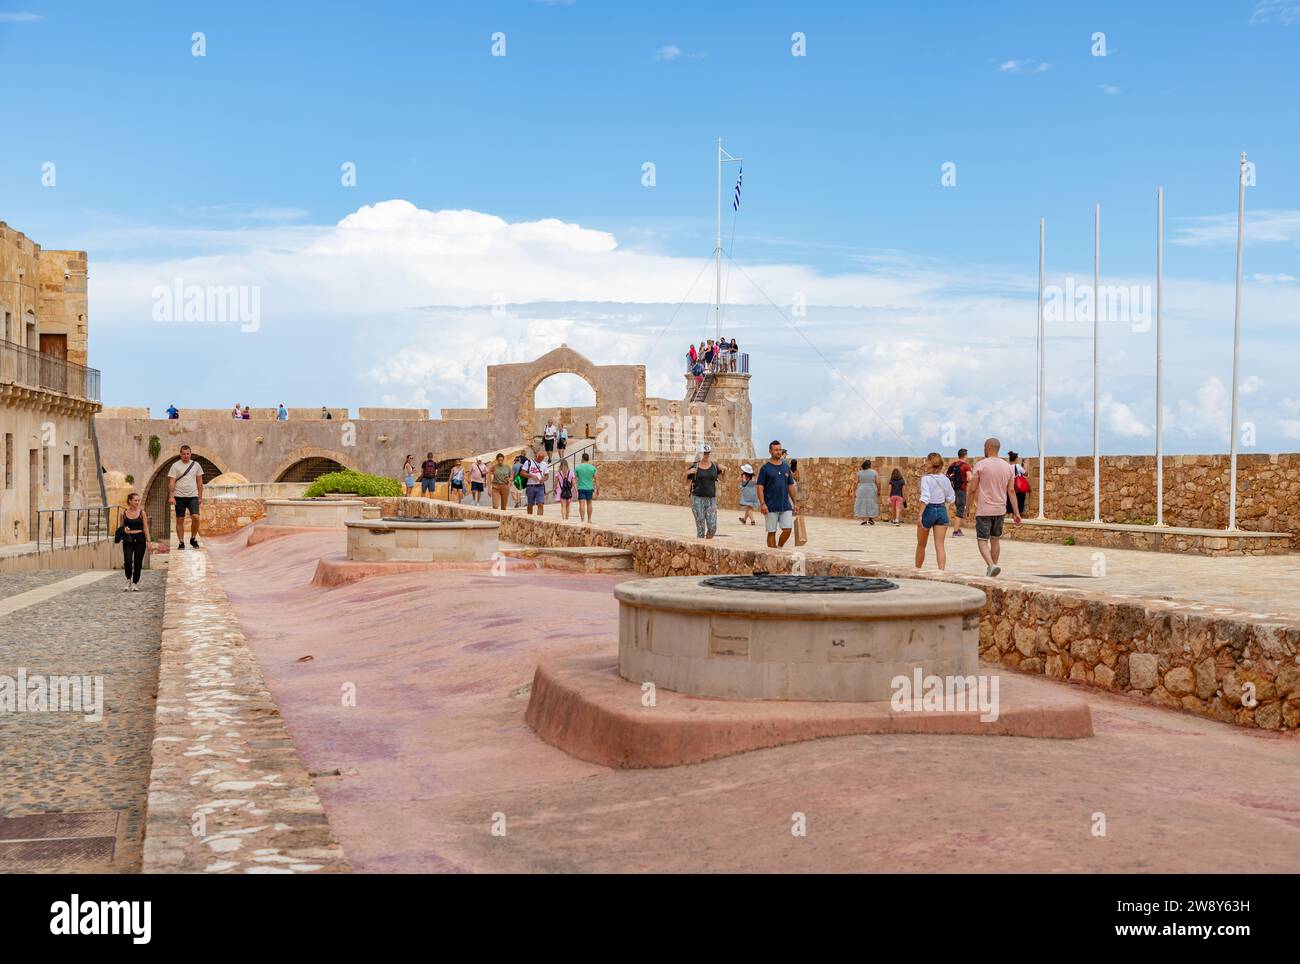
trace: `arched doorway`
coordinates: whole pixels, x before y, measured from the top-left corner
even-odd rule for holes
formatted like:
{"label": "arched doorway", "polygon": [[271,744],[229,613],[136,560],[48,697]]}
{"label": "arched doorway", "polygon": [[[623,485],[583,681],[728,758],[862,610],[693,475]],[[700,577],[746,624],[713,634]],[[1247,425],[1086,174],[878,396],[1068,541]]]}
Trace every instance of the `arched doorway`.
{"label": "arched doorway", "polygon": [[281,473],[275,482],[309,483],[313,482],[322,475],[334,472],[344,471],[345,467],[336,460],[326,457],[313,456],[301,459],[291,465]]}
{"label": "arched doorway", "polygon": [[526,420],[531,442],[542,435],[548,418],[565,427],[572,442],[595,436],[598,407],[598,398],[595,386],[585,375],[574,371],[559,370],[546,374],[536,381],[527,401],[531,403]]}
{"label": "arched doorway", "polygon": [[[171,537],[174,529],[174,513],[168,502],[167,474],[173,464],[179,460],[179,455],[173,455],[164,460],[155,472],[144,497],[144,508],[147,513],[152,537],[157,541]],[[204,456],[193,453],[192,457],[202,469],[205,483],[219,476],[221,471],[216,464]]]}

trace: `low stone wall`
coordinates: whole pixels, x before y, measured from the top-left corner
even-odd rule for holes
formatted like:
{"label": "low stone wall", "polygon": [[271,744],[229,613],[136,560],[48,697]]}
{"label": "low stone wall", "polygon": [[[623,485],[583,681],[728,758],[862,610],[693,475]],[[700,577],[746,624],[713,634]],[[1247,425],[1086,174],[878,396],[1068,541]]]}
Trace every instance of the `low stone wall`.
{"label": "low stone wall", "polygon": [[222,589],[204,552],[178,553],[168,568],[143,859],[144,873],[309,873],[349,871],[348,864]]}
{"label": "low stone wall", "polygon": [[[59,570],[99,570],[120,568],[123,564],[121,552],[110,539],[76,546],[58,546],[53,549],[39,551],[0,553],[0,572]],[[144,567],[149,568],[148,555]]]}
{"label": "low stone wall", "polygon": [[[1300,550],[1300,454],[1239,455],[1237,526],[1245,530],[1289,532],[1293,549]],[[1227,524],[1228,457],[1216,455],[1166,456],[1164,470],[1166,524],[1194,528],[1222,528]],[[680,457],[638,462],[598,461],[598,481],[604,498],[688,506],[685,472],[690,460]],[[1154,522],[1156,512],[1154,456],[1103,456],[1101,468],[1101,514],[1104,521],[1124,523]],[[809,515],[851,518],[860,458],[798,458],[802,506]],[[1051,519],[1088,520],[1092,518],[1092,459],[1088,457],[1054,457],[1046,459],[1047,486],[1044,512]],[[882,515],[888,513],[888,479],[895,466],[902,471],[910,513],[917,506],[924,459],[915,457],[871,456],[881,490],[878,502]],[[719,508],[734,508],[738,505],[739,461],[723,459],[728,476],[719,489]],[[1024,458],[1032,487],[1026,505],[1029,515],[1037,515],[1038,460]],[[944,453],[949,462],[955,453]]]}
{"label": "low stone wall", "polygon": [[218,536],[232,533],[264,517],[265,513],[265,500],[261,498],[216,498],[206,497],[201,501],[200,510],[201,533],[210,536]]}
{"label": "low stone wall", "polygon": [[[1253,622],[1248,611],[1177,603],[1161,599],[1122,599],[1080,590],[1011,586],[993,579],[923,573],[918,577],[957,582],[985,590],[987,601],[980,618],[980,656],[1012,668],[1098,688],[1236,724],[1274,730],[1300,727],[1300,620]],[[631,550],[636,571],[650,576],[790,571],[795,557],[790,551],[734,549],[660,536],[640,535],[595,526],[579,527],[523,515],[428,500],[378,499],[385,513],[499,520],[501,540],[541,546],[597,546]],[[802,557],[806,574],[841,574],[917,578],[918,573],[809,553]]]}
{"label": "low stone wall", "polygon": [[1063,522],[1051,523],[1026,519],[1020,526],[1009,522],[1004,526],[1003,537],[1015,541],[1092,546],[1103,548],[1191,554],[1211,556],[1284,555],[1292,552],[1290,536],[1283,534],[1245,533],[1229,534],[1221,530],[1190,530],[1140,525],[1117,527],[1100,527],[1088,524]]}

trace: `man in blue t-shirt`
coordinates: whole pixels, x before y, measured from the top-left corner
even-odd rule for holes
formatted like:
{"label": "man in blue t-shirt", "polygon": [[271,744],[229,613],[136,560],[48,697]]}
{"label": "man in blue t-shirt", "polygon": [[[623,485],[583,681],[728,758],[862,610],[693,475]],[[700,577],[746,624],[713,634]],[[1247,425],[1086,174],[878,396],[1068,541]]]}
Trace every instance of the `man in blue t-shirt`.
{"label": "man in blue t-shirt", "polygon": [[[774,548],[783,547],[790,537],[794,516],[797,512],[797,484],[792,475],[789,466],[782,460],[783,449],[779,441],[773,440],[769,446],[770,459],[761,468],[756,479],[757,497],[765,512],[767,546]],[[779,528],[780,532],[779,542],[776,533]]]}
{"label": "man in blue t-shirt", "polygon": [[179,417],[179,410],[173,404],[169,404],[167,411],[168,420],[177,420]]}

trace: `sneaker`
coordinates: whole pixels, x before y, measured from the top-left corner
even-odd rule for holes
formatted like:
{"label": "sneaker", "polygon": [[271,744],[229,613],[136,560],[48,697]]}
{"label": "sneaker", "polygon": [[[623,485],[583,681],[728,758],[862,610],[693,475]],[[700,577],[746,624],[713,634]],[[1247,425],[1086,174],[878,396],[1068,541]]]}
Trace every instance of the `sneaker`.
{"label": "sneaker", "polygon": [[183,541],[178,544],[178,550],[184,550],[186,547]]}
{"label": "sneaker", "polygon": [[138,584],[132,583],[130,587],[130,591],[134,592],[138,592]]}
{"label": "sneaker", "polygon": [[189,541],[190,546],[196,549],[200,548],[200,546],[196,539],[192,537]]}
{"label": "sneaker", "polygon": [[874,526],[875,523],[873,518],[869,518],[867,521],[869,525]]}
{"label": "sneaker", "polygon": [[963,537],[964,534],[962,530],[957,530],[953,532],[953,538],[959,537]]}
{"label": "sneaker", "polygon": [[986,576],[991,577],[995,577],[999,575],[1001,571],[1000,567],[996,565],[989,565],[986,570]]}
{"label": "sneaker", "polygon": [[132,584],[128,579],[124,586],[122,591],[126,592],[131,590]]}

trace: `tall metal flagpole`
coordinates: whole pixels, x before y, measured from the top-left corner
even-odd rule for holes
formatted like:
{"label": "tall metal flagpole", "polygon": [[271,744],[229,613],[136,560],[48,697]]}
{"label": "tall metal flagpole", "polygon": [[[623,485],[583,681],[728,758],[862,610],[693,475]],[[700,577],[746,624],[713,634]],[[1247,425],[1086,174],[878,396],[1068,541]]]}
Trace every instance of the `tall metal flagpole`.
{"label": "tall metal flagpole", "polygon": [[1100,415],[1099,406],[1099,360],[1100,302],[1099,265],[1100,233],[1100,203],[1095,205],[1093,315],[1093,453],[1094,523],[1100,523],[1100,483],[1099,438]]}
{"label": "tall metal flagpole", "polygon": [[1239,390],[1241,299],[1243,256],[1245,177],[1246,173],[1246,153],[1242,151],[1239,178],[1239,205],[1237,234],[1233,371],[1231,411],[1230,468],[1230,492],[1228,530],[1236,530],[1237,454],[1237,446],[1239,427],[1239,413],[1238,400]]}
{"label": "tall metal flagpole", "polygon": [[1159,187],[1157,197],[1156,299],[1156,419],[1155,425],[1156,445],[1156,525],[1164,526],[1163,509],[1163,347],[1162,316],[1163,248],[1163,187]]}
{"label": "tall metal flagpole", "polygon": [[743,158],[734,157],[723,149],[721,136],[717,140],[717,228],[715,250],[716,271],[715,288],[715,343],[720,342],[720,319],[722,283],[721,274],[722,240],[721,236],[722,168],[724,161],[741,162]]}
{"label": "tall metal flagpole", "polygon": [[1038,304],[1038,485],[1038,519],[1044,519],[1045,459],[1044,453],[1045,395],[1045,339],[1044,316],[1045,226],[1045,219],[1040,219],[1040,248]]}
{"label": "tall metal flagpole", "polygon": [[717,228],[715,254],[716,266],[715,305],[715,343],[720,341],[720,310],[721,288],[721,257],[722,253],[721,234],[721,196],[723,152],[721,136],[717,140]]}

